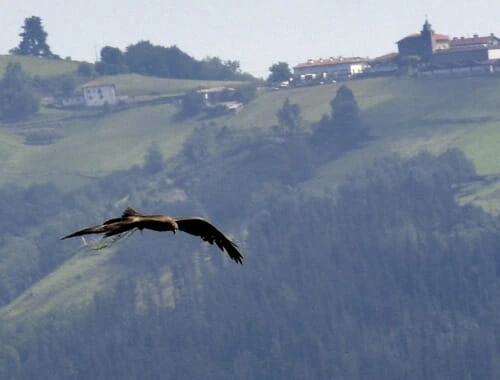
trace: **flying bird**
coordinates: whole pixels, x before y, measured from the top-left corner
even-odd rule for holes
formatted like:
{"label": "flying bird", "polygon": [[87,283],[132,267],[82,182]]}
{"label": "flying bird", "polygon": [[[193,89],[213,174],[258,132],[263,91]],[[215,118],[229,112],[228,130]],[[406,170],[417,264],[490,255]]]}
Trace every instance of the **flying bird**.
{"label": "flying bird", "polygon": [[200,217],[183,217],[175,218],[165,215],[149,215],[141,214],[131,207],[127,207],[120,217],[111,219],[98,226],[88,227],[72,233],[61,238],[64,239],[91,234],[98,234],[103,233],[105,237],[111,237],[137,229],[141,230],[146,229],[157,231],[171,231],[174,233],[179,230],[195,236],[199,236],[203,240],[213,245],[215,243],[221,251],[225,252],[231,259],[240,264],[243,264],[243,257],[237,245],[211,223],[205,219]]}

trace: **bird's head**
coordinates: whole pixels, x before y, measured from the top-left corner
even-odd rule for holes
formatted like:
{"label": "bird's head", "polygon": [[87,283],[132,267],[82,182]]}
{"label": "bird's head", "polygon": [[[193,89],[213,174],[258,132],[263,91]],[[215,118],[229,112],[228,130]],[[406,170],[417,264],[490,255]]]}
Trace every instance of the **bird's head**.
{"label": "bird's head", "polygon": [[174,236],[179,228],[177,222],[173,221],[172,220],[172,225],[173,229],[172,229]]}

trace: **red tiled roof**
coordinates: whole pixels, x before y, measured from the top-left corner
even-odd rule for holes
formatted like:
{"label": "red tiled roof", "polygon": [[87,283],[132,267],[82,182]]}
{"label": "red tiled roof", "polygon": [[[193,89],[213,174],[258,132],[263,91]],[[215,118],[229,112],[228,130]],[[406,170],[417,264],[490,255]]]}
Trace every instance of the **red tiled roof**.
{"label": "red tiled roof", "polygon": [[494,39],[498,40],[498,38],[494,36],[475,36],[473,37],[468,37],[464,38],[464,37],[459,38],[455,37],[451,40],[450,41],[450,47],[469,45],[488,45],[490,41],[490,40]]}
{"label": "red tiled roof", "polygon": [[434,33],[433,36],[435,40],[449,40],[449,36],[444,34]]}
{"label": "red tiled roof", "polygon": [[409,35],[408,35],[405,37],[397,41],[397,43],[398,43],[404,40],[409,39],[420,38],[421,34],[419,33],[414,33]]}
{"label": "red tiled roof", "polygon": [[112,86],[114,87],[115,85],[111,83],[102,81],[100,80],[93,80],[82,85],[82,88],[97,87]]}
{"label": "red tiled roof", "polygon": [[461,46],[451,47],[448,49],[443,49],[437,50],[433,53],[436,54],[447,54],[457,52],[472,51],[481,50],[500,49],[500,45],[498,46],[485,46],[473,45],[471,46]]}
{"label": "red tiled roof", "polygon": [[312,67],[333,65],[347,63],[358,63],[367,62],[369,58],[353,57],[341,57],[335,58],[331,57],[326,59],[310,60],[306,62],[297,64],[294,68]]}
{"label": "red tiled roof", "polygon": [[[435,41],[438,40],[449,40],[449,36],[444,34],[437,33],[433,33],[433,38]],[[421,33],[414,33],[405,37],[398,41],[396,42],[398,43],[404,40],[409,39],[421,38]]]}
{"label": "red tiled roof", "polygon": [[213,88],[201,89],[196,92],[201,93],[220,93],[226,91],[235,91],[235,89],[234,88],[226,87],[211,87]]}
{"label": "red tiled roof", "polygon": [[383,61],[390,60],[398,56],[398,53],[394,52],[393,52],[386,54],[372,59],[371,62],[377,61]]}

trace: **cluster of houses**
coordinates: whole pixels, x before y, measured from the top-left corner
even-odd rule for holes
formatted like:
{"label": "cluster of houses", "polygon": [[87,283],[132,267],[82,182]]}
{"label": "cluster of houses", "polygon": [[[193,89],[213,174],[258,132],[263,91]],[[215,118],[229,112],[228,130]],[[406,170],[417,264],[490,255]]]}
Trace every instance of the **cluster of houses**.
{"label": "cluster of houses", "polygon": [[398,51],[373,59],[358,57],[332,57],[325,59],[309,60],[293,67],[295,82],[339,80],[354,77],[365,77],[397,74],[403,71],[410,71],[421,77],[444,75],[455,75],[492,73],[500,71],[500,39],[493,34],[487,36],[457,37],[450,38],[448,35],[436,33],[426,19],[421,31],[407,36],[397,41]]}
{"label": "cluster of houses", "polygon": [[[58,99],[50,98],[45,98],[44,105],[55,105],[62,108],[76,108],[113,106],[119,103],[134,103],[134,100],[126,96],[117,96],[115,84],[98,80],[93,80],[81,86],[81,90],[72,95]],[[218,107],[219,112],[238,113],[243,107],[243,103],[233,100],[236,89],[229,87],[212,87],[214,88],[201,89],[197,91],[202,97],[204,106],[209,110]],[[174,96],[169,99],[171,101],[181,101],[182,96]]]}
{"label": "cluster of houses", "polygon": [[[488,36],[456,37],[451,38],[447,35],[436,33],[426,19],[421,31],[407,36],[397,41],[398,52],[390,53],[373,59],[358,57],[331,57],[323,59],[310,59],[293,67],[294,75],[293,81],[295,85],[314,83],[322,83],[344,79],[394,75],[404,72],[410,72],[421,77],[431,77],[449,75],[470,75],[500,72],[500,39],[492,33]],[[115,84],[98,80],[93,80],[83,85],[80,92],[72,96],[60,99],[57,103],[61,107],[102,107],[107,105],[112,106],[128,100],[116,95]],[[225,106],[229,112],[237,113],[242,109],[243,103],[232,101],[228,93],[235,91],[231,88],[218,87],[197,91],[203,96],[206,108]],[[288,87],[288,81],[284,87]]]}

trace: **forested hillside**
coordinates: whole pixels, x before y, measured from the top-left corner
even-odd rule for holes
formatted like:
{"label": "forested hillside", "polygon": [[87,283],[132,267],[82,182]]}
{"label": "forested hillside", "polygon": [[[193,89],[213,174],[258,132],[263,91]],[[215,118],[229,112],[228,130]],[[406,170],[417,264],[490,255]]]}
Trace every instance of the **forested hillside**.
{"label": "forested hillside", "polygon": [[[287,186],[292,180],[284,179],[272,187],[257,185],[276,173],[259,174],[251,195],[235,193],[222,187],[218,193],[203,185],[188,195],[190,205],[228,227],[247,255],[242,268],[221,258],[217,251],[171,234],[160,236],[148,232],[130,238],[111,259],[113,271],[128,273],[110,288],[96,293],[83,313],[55,310],[35,322],[27,318],[18,325],[8,317],[2,333],[3,376],[18,378],[60,377],[65,378],[237,378],[422,378],[455,378],[465,374],[473,378],[494,378],[499,371],[495,332],[498,328],[498,273],[500,269],[498,221],[474,206],[459,206],[454,187],[475,177],[474,169],[459,151],[451,151],[436,158],[425,153],[407,161],[395,156],[377,162],[348,180],[337,190],[320,199],[305,197]],[[176,214],[184,208],[164,201],[162,190],[166,172],[150,175],[126,172],[78,195],[80,208],[60,207],[58,218],[69,212],[78,218],[105,198],[134,194],[128,201],[146,211],[167,209]],[[218,178],[221,183],[229,184],[236,168],[228,168]],[[208,166],[202,165],[193,172],[201,176]],[[140,183],[147,181],[151,184],[148,193]]]}
{"label": "forested hillside", "polygon": [[[152,105],[68,123],[60,140],[42,147],[30,147],[14,137],[13,125],[2,125],[8,172],[1,180],[0,194],[0,378],[14,379],[205,378],[346,378],[395,379],[466,378],[493,379],[500,376],[498,339],[499,323],[500,223],[496,206],[499,168],[493,146],[498,135],[498,111],[493,99],[477,106],[469,105],[470,95],[460,91],[467,87],[456,81],[434,83],[387,79],[258,94],[239,114],[212,118],[205,114],[178,120],[175,105]],[[79,240],[58,240],[65,234],[119,215],[127,205],[146,213],[206,216],[235,240],[245,254],[244,266],[235,265],[214,247],[185,234],[138,232],[107,249],[92,251]],[[498,88],[478,78],[469,87],[496,95]],[[474,144],[484,138],[479,150]]]}

